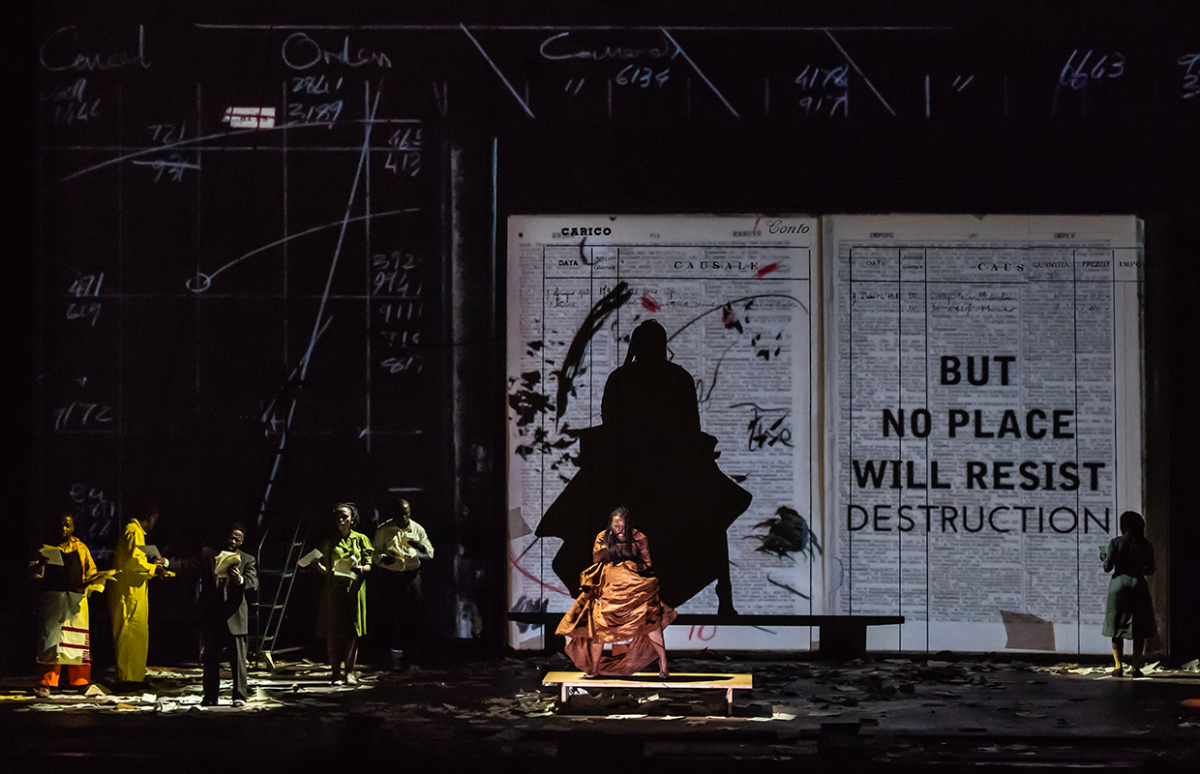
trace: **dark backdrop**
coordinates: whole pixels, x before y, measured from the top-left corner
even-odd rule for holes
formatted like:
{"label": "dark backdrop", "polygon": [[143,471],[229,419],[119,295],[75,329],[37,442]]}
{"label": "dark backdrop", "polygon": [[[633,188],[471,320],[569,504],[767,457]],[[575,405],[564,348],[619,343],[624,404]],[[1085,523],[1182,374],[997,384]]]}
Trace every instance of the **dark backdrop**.
{"label": "dark backdrop", "polygon": [[[749,3],[190,3],[184,10],[147,2],[50,2],[10,32],[9,255],[4,293],[5,436],[14,458],[6,468],[6,588],[19,590],[22,564],[46,515],[66,500],[92,512],[93,548],[103,548],[141,500],[155,500],[164,512],[156,542],[178,555],[192,554],[228,517],[250,522],[267,564],[280,564],[293,534],[307,544],[332,502],[354,499],[367,513],[398,493],[408,496],[440,553],[428,570],[432,636],[501,647],[504,637],[504,225],[508,214],[554,212],[732,212],[1133,213],[1146,222],[1146,490],[1153,538],[1170,557],[1154,585],[1174,661],[1200,652],[1200,628],[1186,594],[1198,569],[1194,437],[1196,247],[1200,226],[1200,73],[1200,10],[1192,3]],[[155,588],[153,650],[162,657],[190,653],[185,584]],[[17,592],[5,596],[3,654],[8,665],[27,662],[28,609]],[[287,132],[229,134],[220,117],[230,106],[275,106]],[[306,643],[311,629],[311,578],[300,577],[280,646]],[[199,294],[194,277],[238,260]],[[100,649],[108,626],[101,611],[92,623]],[[327,320],[307,366],[302,355]]]}

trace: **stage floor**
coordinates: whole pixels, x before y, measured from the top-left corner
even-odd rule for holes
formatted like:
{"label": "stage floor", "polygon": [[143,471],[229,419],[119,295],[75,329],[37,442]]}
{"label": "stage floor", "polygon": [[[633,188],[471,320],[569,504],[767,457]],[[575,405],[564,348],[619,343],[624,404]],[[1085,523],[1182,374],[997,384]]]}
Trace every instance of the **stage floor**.
{"label": "stage floor", "polygon": [[1020,767],[1027,764],[1168,766],[1190,771],[1200,759],[1200,713],[1181,702],[1200,697],[1200,673],[1150,669],[1144,679],[1112,678],[1101,665],[1039,664],[999,658],[944,661],[903,658],[858,660],[847,663],[672,654],[673,678],[692,673],[750,676],[754,687],[739,690],[732,716],[726,717],[724,693],[649,680],[647,685],[589,685],[562,704],[559,686],[542,685],[546,672],[567,672],[571,664],[561,655],[520,658],[454,659],[426,663],[402,673],[365,671],[358,686],[329,686],[328,671],[317,663],[283,662],[277,674],[251,671],[253,699],[246,708],[200,708],[198,668],[152,669],[153,685],[136,694],[82,697],[55,693],[49,701],[34,698],[29,675],[0,679],[0,760],[58,771],[98,771],[100,765],[162,765],[173,771],[206,771],[233,759],[259,773],[350,760],[419,759],[426,770],[474,765],[480,772],[514,768],[527,772],[561,771],[566,759],[651,762],[657,771],[786,771],[853,758],[860,765],[888,768],[896,764],[954,763]]}

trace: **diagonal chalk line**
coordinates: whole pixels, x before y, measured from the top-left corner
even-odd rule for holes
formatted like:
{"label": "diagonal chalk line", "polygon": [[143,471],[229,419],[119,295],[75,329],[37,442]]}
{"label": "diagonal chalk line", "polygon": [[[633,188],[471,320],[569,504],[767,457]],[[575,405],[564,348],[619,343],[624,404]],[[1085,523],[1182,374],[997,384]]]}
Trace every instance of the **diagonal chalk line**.
{"label": "diagonal chalk line", "polygon": [[659,28],[662,32],[698,75],[728,109],[734,117],[740,118],[740,115],[723,95],[700,69],[697,65],[665,28]]}
{"label": "diagonal chalk line", "polygon": [[884,98],[837,40],[829,29],[825,29],[824,32],[830,40],[842,54],[853,68],[892,116],[896,116],[896,112],[891,107]]}
{"label": "diagonal chalk line", "polygon": [[[309,346],[303,358],[304,366],[301,372],[301,380],[305,377],[313,347],[315,346],[325,307],[331,290],[333,278],[336,270],[348,225],[351,219],[351,213],[365,164],[369,154],[369,142],[373,124],[368,122],[365,129],[363,146],[349,199],[347,203],[333,258],[318,311]],[[373,122],[377,109],[381,89],[377,89],[371,112],[370,118]],[[369,88],[369,83],[365,85]]]}
{"label": "diagonal chalk line", "polygon": [[533,118],[535,117],[526,103],[490,57],[476,38],[471,33],[464,23],[459,25],[462,30],[476,47],[485,59],[515,98],[529,117]]}
{"label": "diagonal chalk line", "polygon": [[[350,216],[369,151],[370,136],[381,90],[377,90],[369,119],[365,126],[364,141],[352,187],[341,224],[341,228],[308,348],[300,362],[300,381],[305,379],[314,347],[331,320],[323,322],[325,305],[328,299],[348,224],[352,221]],[[288,436],[298,402],[297,397],[293,396],[290,403],[272,468],[257,517],[258,527],[262,525],[263,515],[267,509],[280,462],[288,440]],[[365,83],[365,87],[369,90],[371,84]]]}
{"label": "diagonal chalk line", "polygon": [[[286,418],[271,470],[256,519],[256,527],[262,527],[263,515],[268,507],[273,487],[277,477],[279,467],[287,442],[287,437],[298,400],[293,396]],[[262,414],[262,421],[265,423],[273,410],[276,399],[272,399]],[[332,317],[329,317],[316,333],[319,340],[332,321]],[[307,354],[303,363],[292,370],[288,377],[289,382],[294,378],[301,366],[307,366]]]}
{"label": "diagonal chalk line", "polygon": [[88,167],[79,170],[64,177],[49,185],[47,190],[89,173],[123,161],[186,146],[191,146],[211,140],[233,137],[248,134],[280,131],[284,129],[296,129],[312,127],[330,128],[335,122],[321,122],[317,123],[295,125],[281,124],[271,128],[257,128],[241,130],[228,130],[212,134],[199,136],[118,156]]}
{"label": "diagonal chalk line", "polygon": [[[271,400],[264,409],[260,418],[260,422],[267,423],[274,409],[277,399],[275,396]],[[303,362],[295,366],[287,376],[286,382],[291,382],[298,374]],[[328,328],[333,318],[330,315],[325,321],[318,332],[318,341],[325,332]]]}
{"label": "diagonal chalk line", "polygon": [[[361,222],[366,220],[404,214],[408,214],[421,211],[420,207],[408,208],[386,211],[353,217],[346,220],[334,221],[291,234],[278,240],[263,245],[248,252],[220,267],[206,277],[211,280],[215,278],[221,273],[244,260],[293,240],[349,223]],[[195,292],[203,292],[206,288]]]}

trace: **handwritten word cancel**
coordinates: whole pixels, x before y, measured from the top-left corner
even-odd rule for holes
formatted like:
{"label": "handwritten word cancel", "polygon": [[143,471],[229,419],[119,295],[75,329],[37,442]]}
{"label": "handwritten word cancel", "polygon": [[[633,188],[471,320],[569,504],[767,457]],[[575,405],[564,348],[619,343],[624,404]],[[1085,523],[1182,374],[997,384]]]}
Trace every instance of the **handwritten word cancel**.
{"label": "handwritten word cancel", "polygon": [[152,65],[146,56],[145,28],[140,24],[138,28],[138,40],[136,52],[123,51],[112,53],[85,53],[78,51],[78,29],[74,24],[60,28],[50,35],[42,44],[39,50],[39,62],[44,69],[54,72],[67,71],[77,71],[84,72],[112,70],[130,65],[139,65],[143,68],[148,68]]}

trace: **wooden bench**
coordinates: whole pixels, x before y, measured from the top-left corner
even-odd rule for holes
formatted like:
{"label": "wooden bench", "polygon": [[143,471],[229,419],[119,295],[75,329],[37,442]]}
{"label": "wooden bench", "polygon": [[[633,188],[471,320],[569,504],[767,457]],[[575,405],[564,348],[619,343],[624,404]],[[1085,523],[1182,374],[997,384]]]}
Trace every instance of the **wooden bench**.
{"label": "wooden bench", "polygon": [[542,681],[544,686],[561,685],[560,697],[563,707],[569,704],[569,687],[599,688],[646,688],[659,690],[678,689],[724,689],[726,696],[726,715],[732,715],[734,690],[753,689],[752,675],[742,673],[734,674],[684,673],[672,674],[664,679],[655,672],[644,672],[622,677],[603,676],[594,678],[587,678],[582,671],[551,671],[546,674]]}
{"label": "wooden bench", "polygon": [[[789,627],[816,627],[820,629],[818,657],[833,659],[850,659],[862,656],[866,650],[866,635],[868,626],[904,624],[905,617],[901,615],[742,615],[728,616],[713,614],[679,614],[672,626],[706,625],[719,626]],[[511,622],[555,627],[562,618],[562,613],[531,613],[509,612],[507,617]],[[553,636],[552,629],[547,629],[547,644]]]}

